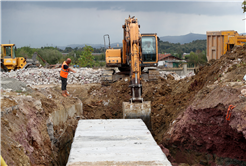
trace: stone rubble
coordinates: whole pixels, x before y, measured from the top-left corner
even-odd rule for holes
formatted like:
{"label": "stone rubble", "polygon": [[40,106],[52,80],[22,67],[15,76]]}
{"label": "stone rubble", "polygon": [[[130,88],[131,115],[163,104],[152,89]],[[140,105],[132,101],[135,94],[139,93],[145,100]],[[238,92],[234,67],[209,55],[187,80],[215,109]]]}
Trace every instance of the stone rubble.
{"label": "stone rubble", "polygon": [[175,80],[179,80],[183,78],[183,77],[180,76],[174,72],[173,72],[159,71],[160,75],[160,77],[165,78],[163,79],[167,79],[167,75],[169,75],[173,76]]}
{"label": "stone rubble", "polygon": [[[32,68],[28,69],[22,69],[15,71],[7,72],[9,73],[3,72],[0,77],[14,78],[18,80],[19,81],[26,83],[27,86],[36,85],[56,84],[60,84],[61,83],[60,78],[60,69],[56,69],[36,68]],[[74,73],[70,72],[68,76],[68,84],[85,84],[96,83],[100,83],[101,74],[104,69],[81,68],[80,68],[75,68],[74,70],[78,73]],[[160,76],[166,79],[169,74],[173,76],[175,80],[179,80],[183,78],[179,76],[179,75],[173,72],[170,72],[160,71]]]}
{"label": "stone rubble", "polygon": [[[29,86],[34,85],[55,84],[59,84],[61,83],[60,78],[60,69],[48,69],[42,68],[40,69],[34,68],[30,69],[21,69],[16,71],[12,71],[7,73],[4,72],[0,75],[3,77],[15,78],[19,81],[24,82]],[[70,72],[68,76],[68,84],[83,84],[96,83],[100,83],[100,79],[101,73],[103,69],[95,69],[97,70],[90,68],[81,68],[77,69],[73,69],[78,73],[74,73]]]}

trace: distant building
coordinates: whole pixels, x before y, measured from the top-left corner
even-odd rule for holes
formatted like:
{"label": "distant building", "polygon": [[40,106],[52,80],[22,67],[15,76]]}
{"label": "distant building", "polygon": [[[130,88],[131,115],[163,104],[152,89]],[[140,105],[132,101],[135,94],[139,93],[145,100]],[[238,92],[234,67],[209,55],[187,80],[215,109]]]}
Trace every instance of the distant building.
{"label": "distant building", "polygon": [[159,59],[158,66],[162,66],[170,68],[176,67],[180,67],[182,64],[182,63],[186,62],[186,61],[174,56],[170,54],[166,54],[167,53],[163,54],[160,54],[158,55]]}
{"label": "distant building", "polygon": [[158,58],[160,62],[161,61],[165,58],[169,56],[171,56],[171,54],[170,53],[167,53],[163,54],[158,54]]}

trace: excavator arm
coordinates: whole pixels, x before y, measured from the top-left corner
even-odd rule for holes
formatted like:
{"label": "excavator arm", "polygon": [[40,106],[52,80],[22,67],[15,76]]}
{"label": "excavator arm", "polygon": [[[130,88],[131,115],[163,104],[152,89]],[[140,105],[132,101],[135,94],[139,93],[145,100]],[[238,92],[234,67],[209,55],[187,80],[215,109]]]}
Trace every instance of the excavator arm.
{"label": "excavator arm", "polygon": [[[123,118],[130,119],[134,119],[141,118],[146,124],[151,131],[151,102],[149,101],[143,101],[142,95],[141,72],[142,57],[141,50],[142,50],[141,45],[141,35],[139,31],[140,26],[138,25],[138,21],[133,16],[132,19],[129,15],[129,18],[125,20],[125,25],[123,25],[124,33],[123,46],[123,50],[126,50],[125,53],[127,64],[129,64],[130,68],[130,83],[129,87],[131,88],[131,97],[130,102],[123,102]],[[124,57],[124,52],[123,55]]]}
{"label": "excavator arm", "polygon": [[127,51],[127,63],[129,64],[130,68],[130,79],[131,97],[132,95],[131,101],[135,102],[138,101],[143,101],[142,96],[141,98],[142,91],[142,87],[140,78],[141,74],[141,69],[140,65],[142,60],[140,52],[141,48],[140,44],[141,38],[141,36],[139,30],[138,20],[133,17],[131,19],[130,15],[129,18],[125,20],[125,25],[123,25],[124,32],[125,36],[124,37],[124,42],[126,45],[122,47],[125,47]]}
{"label": "excavator arm", "polygon": [[[129,75],[130,79],[129,86],[131,89],[131,98],[129,102],[123,102],[123,118],[130,119],[134,119],[141,118],[146,124],[151,131],[151,101],[143,101],[142,94],[142,79],[147,80],[155,80],[159,77],[159,72],[152,69],[147,73],[142,73],[142,69],[145,67],[157,67],[158,61],[158,40],[157,34],[140,34],[140,26],[137,19],[129,16],[125,21],[124,25],[122,26],[123,30],[123,48],[119,49],[110,48],[110,41],[109,46],[105,53],[106,57],[106,67],[117,67],[121,71],[116,74],[114,69],[105,70],[102,74],[101,79],[103,85],[109,85],[109,82],[113,82],[119,79],[124,78],[125,75]],[[109,42],[109,35],[104,35],[104,44],[105,42],[105,37],[108,37]],[[143,48],[142,43],[144,46]]]}

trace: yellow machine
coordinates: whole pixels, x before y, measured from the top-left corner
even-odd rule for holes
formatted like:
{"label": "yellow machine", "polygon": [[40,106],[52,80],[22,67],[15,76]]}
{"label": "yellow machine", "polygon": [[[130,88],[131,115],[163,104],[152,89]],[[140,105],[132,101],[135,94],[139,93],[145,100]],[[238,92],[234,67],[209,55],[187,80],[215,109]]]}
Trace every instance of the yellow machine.
{"label": "yellow machine", "polygon": [[25,58],[21,57],[16,57],[15,52],[16,49],[15,44],[1,44],[1,70],[8,71],[25,68],[26,62]]}
{"label": "yellow machine", "polygon": [[[150,117],[151,109],[151,101],[143,101],[142,94],[142,87],[141,80],[145,77],[142,71],[144,67],[157,67],[158,63],[158,39],[157,34],[140,34],[139,30],[140,26],[137,19],[129,16],[129,18],[125,19],[125,24],[122,26],[123,30],[123,49],[114,49],[110,48],[110,41],[109,44],[109,49],[107,49],[105,54],[106,62],[106,67],[117,67],[121,71],[118,77],[116,72],[111,70],[111,73],[103,73],[102,77],[102,81],[113,81],[116,75],[116,79],[125,74],[130,74],[130,79],[131,97],[130,102],[123,102],[123,118],[142,118],[150,129],[151,123]],[[159,75],[159,72],[155,70],[149,70],[147,79],[150,80],[157,79]],[[109,36],[105,34],[104,38],[105,40],[105,36]]]}
{"label": "yellow machine", "polygon": [[240,35],[236,32],[238,31],[234,31],[230,30],[232,31],[208,31],[206,32],[207,36],[207,59],[208,61],[212,59],[218,59],[228,51],[232,51],[231,50],[235,45],[239,45],[243,46],[245,44],[246,40],[246,36],[244,35]]}
{"label": "yellow machine", "polygon": [[1,166],[7,166],[7,165],[3,158],[2,157],[1,155]]}

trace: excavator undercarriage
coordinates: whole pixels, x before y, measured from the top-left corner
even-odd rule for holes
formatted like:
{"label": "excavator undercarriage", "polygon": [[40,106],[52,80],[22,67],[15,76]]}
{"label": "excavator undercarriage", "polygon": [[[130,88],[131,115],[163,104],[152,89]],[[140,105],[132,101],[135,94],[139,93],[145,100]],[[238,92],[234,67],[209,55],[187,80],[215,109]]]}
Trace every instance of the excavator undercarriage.
{"label": "excavator undercarriage", "polygon": [[[105,86],[107,86],[114,82],[121,80],[130,76],[130,71],[122,71],[117,68],[109,68],[111,69],[106,69],[102,71],[101,80],[101,84]],[[142,71],[141,76],[141,80],[146,81],[154,81],[158,80],[159,74],[159,70],[154,68],[152,68],[145,71]]]}

